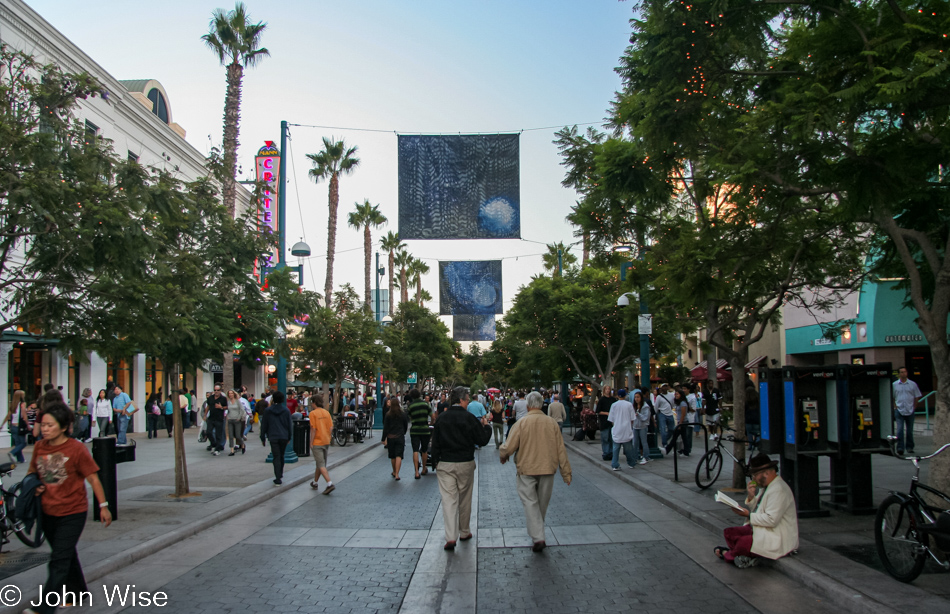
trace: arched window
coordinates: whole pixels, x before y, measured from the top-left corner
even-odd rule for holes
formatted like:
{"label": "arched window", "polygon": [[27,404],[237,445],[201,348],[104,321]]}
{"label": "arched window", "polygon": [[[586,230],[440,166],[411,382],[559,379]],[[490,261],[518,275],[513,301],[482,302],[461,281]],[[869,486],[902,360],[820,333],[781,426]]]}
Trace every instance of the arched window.
{"label": "arched window", "polygon": [[153,88],[148,92],[147,97],[153,103],[152,112],[160,118],[164,123],[168,124],[168,112],[165,100],[161,92],[157,88]]}

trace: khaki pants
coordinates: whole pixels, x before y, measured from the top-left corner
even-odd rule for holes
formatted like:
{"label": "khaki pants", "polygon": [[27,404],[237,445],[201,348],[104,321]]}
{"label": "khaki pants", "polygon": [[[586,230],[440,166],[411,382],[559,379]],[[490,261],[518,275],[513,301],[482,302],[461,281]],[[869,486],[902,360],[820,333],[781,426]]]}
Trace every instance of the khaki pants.
{"label": "khaki pants", "polygon": [[517,490],[522,502],[526,517],[527,530],[533,542],[545,541],[544,521],[548,504],[552,494],[554,475],[517,475]]}
{"label": "khaki pants", "polygon": [[437,475],[442,502],[446,541],[455,542],[460,535],[471,535],[470,523],[475,464],[475,460],[461,463],[439,462],[437,468]]}

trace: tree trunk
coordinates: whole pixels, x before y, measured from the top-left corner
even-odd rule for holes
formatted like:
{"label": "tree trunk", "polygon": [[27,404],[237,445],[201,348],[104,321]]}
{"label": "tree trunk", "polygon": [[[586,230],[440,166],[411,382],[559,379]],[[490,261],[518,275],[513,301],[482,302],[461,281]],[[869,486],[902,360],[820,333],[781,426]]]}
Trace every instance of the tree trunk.
{"label": "tree trunk", "polygon": [[400,283],[401,295],[400,304],[404,303],[408,301],[407,274],[405,267],[400,268]]}
{"label": "tree trunk", "polygon": [[422,307],[422,275],[420,274],[417,279],[416,295],[415,299],[418,306]]}
{"label": "tree trunk", "polygon": [[222,388],[225,392],[234,389],[234,352],[232,350],[223,353],[222,362]]}
{"label": "tree trunk", "polygon": [[328,308],[332,305],[333,277],[333,270],[335,258],[335,245],[339,196],[339,181],[338,174],[334,173],[331,177],[329,184],[329,194],[328,203],[329,209],[327,239],[327,269],[325,287],[324,291],[325,303]]}
{"label": "tree trunk", "polygon": [[[748,347],[744,343],[737,352],[729,352],[728,358],[732,371],[733,378],[732,382],[733,396],[733,423],[736,439],[745,441],[745,414],[746,398],[745,375],[744,368],[747,363]],[[739,463],[734,463],[733,474],[733,488],[745,489],[747,479]],[[745,459],[746,443],[735,442],[733,446],[733,454],[740,461]]]}
{"label": "tree trunk", "polygon": [[332,412],[332,404],[330,403],[329,390],[330,390],[329,381],[325,377],[321,383],[321,393],[324,399],[325,407],[330,409]]}
{"label": "tree trunk", "polygon": [[388,255],[388,281],[389,279],[388,292],[389,314],[392,318],[394,311],[394,263],[395,257],[393,251],[390,251]]}
{"label": "tree trunk", "polygon": [[370,273],[371,265],[371,235],[370,226],[367,224],[364,228],[364,272],[365,294],[365,301],[366,305],[371,311],[375,308],[371,303],[371,277]]}
{"label": "tree trunk", "polygon": [[227,88],[225,104],[223,144],[223,155],[224,173],[222,189],[222,201],[230,216],[234,219],[236,208],[236,168],[239,128],[241,95],[243,68],[240,64],[235,62],[227,66]]}
{"label": "tree trunk", "polygon": [[[184,437],[179,396],[177,385],[180,379],[179,375],[180,365],[174,365],[170,373],[166,370],[166,393],[171,395],[173,410],[174,454],[175,462],[175,497],[181,497],[189,493],[189,488],[184,441]],[[164,359],[163,364],[169,364]],[[174,380],[175,386],[171,385]]]}
{"label": "tree trunk", "polygon": [[338,409],[337,413],[344,410],[348,399],[344,394],[344,392],[342,388],[343,376],[339,375],[336,380],[335,385],[335,389],[334,404]]}

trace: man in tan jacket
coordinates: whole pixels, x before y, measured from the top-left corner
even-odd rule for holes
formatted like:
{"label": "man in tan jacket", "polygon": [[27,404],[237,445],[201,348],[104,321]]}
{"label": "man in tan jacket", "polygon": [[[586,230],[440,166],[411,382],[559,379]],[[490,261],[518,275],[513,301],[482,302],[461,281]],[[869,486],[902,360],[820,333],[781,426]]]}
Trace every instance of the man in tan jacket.
{"label": "man in tan jacket", "polygon": [[539,392],[531,392],[527,397],[527,415],[516,422],[504,444],[499,449],[501,464],[506,463],[509,457],[516,453],[517,479],[517,489],[525,511],[528,532],[534,543],[533,552],[540,552],[546,547],[544,525],[546,510],[552,494],[554,474],[558,469],[566,485],[571,484],[571,470],[560,429],[556,421],[542,412],[543,399]]}

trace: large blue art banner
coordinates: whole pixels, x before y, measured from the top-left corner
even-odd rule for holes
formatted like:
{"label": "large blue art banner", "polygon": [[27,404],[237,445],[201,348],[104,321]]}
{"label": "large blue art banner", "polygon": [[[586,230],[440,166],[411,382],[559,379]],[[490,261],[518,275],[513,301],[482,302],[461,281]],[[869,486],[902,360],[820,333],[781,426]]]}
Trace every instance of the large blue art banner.
{"label": "large blue art banner", "polygon": [[453,318],[453,340],[458,341],[492,341],[496,340],[495,315],[455,315]]}
{"label": "large blue art banner", "polygon": [[398,140],[399,216],[399,237],[404,240],[425,239],[467,239],[520,238],[519,134],[499,134],[495,135],[399,135]]}
{"label": "large blue art banner", "polygon": [[440,315],[490,315],[502,313],[502,268],[500,259],[495,261],[440,261],[439,266],[440,296]]}

